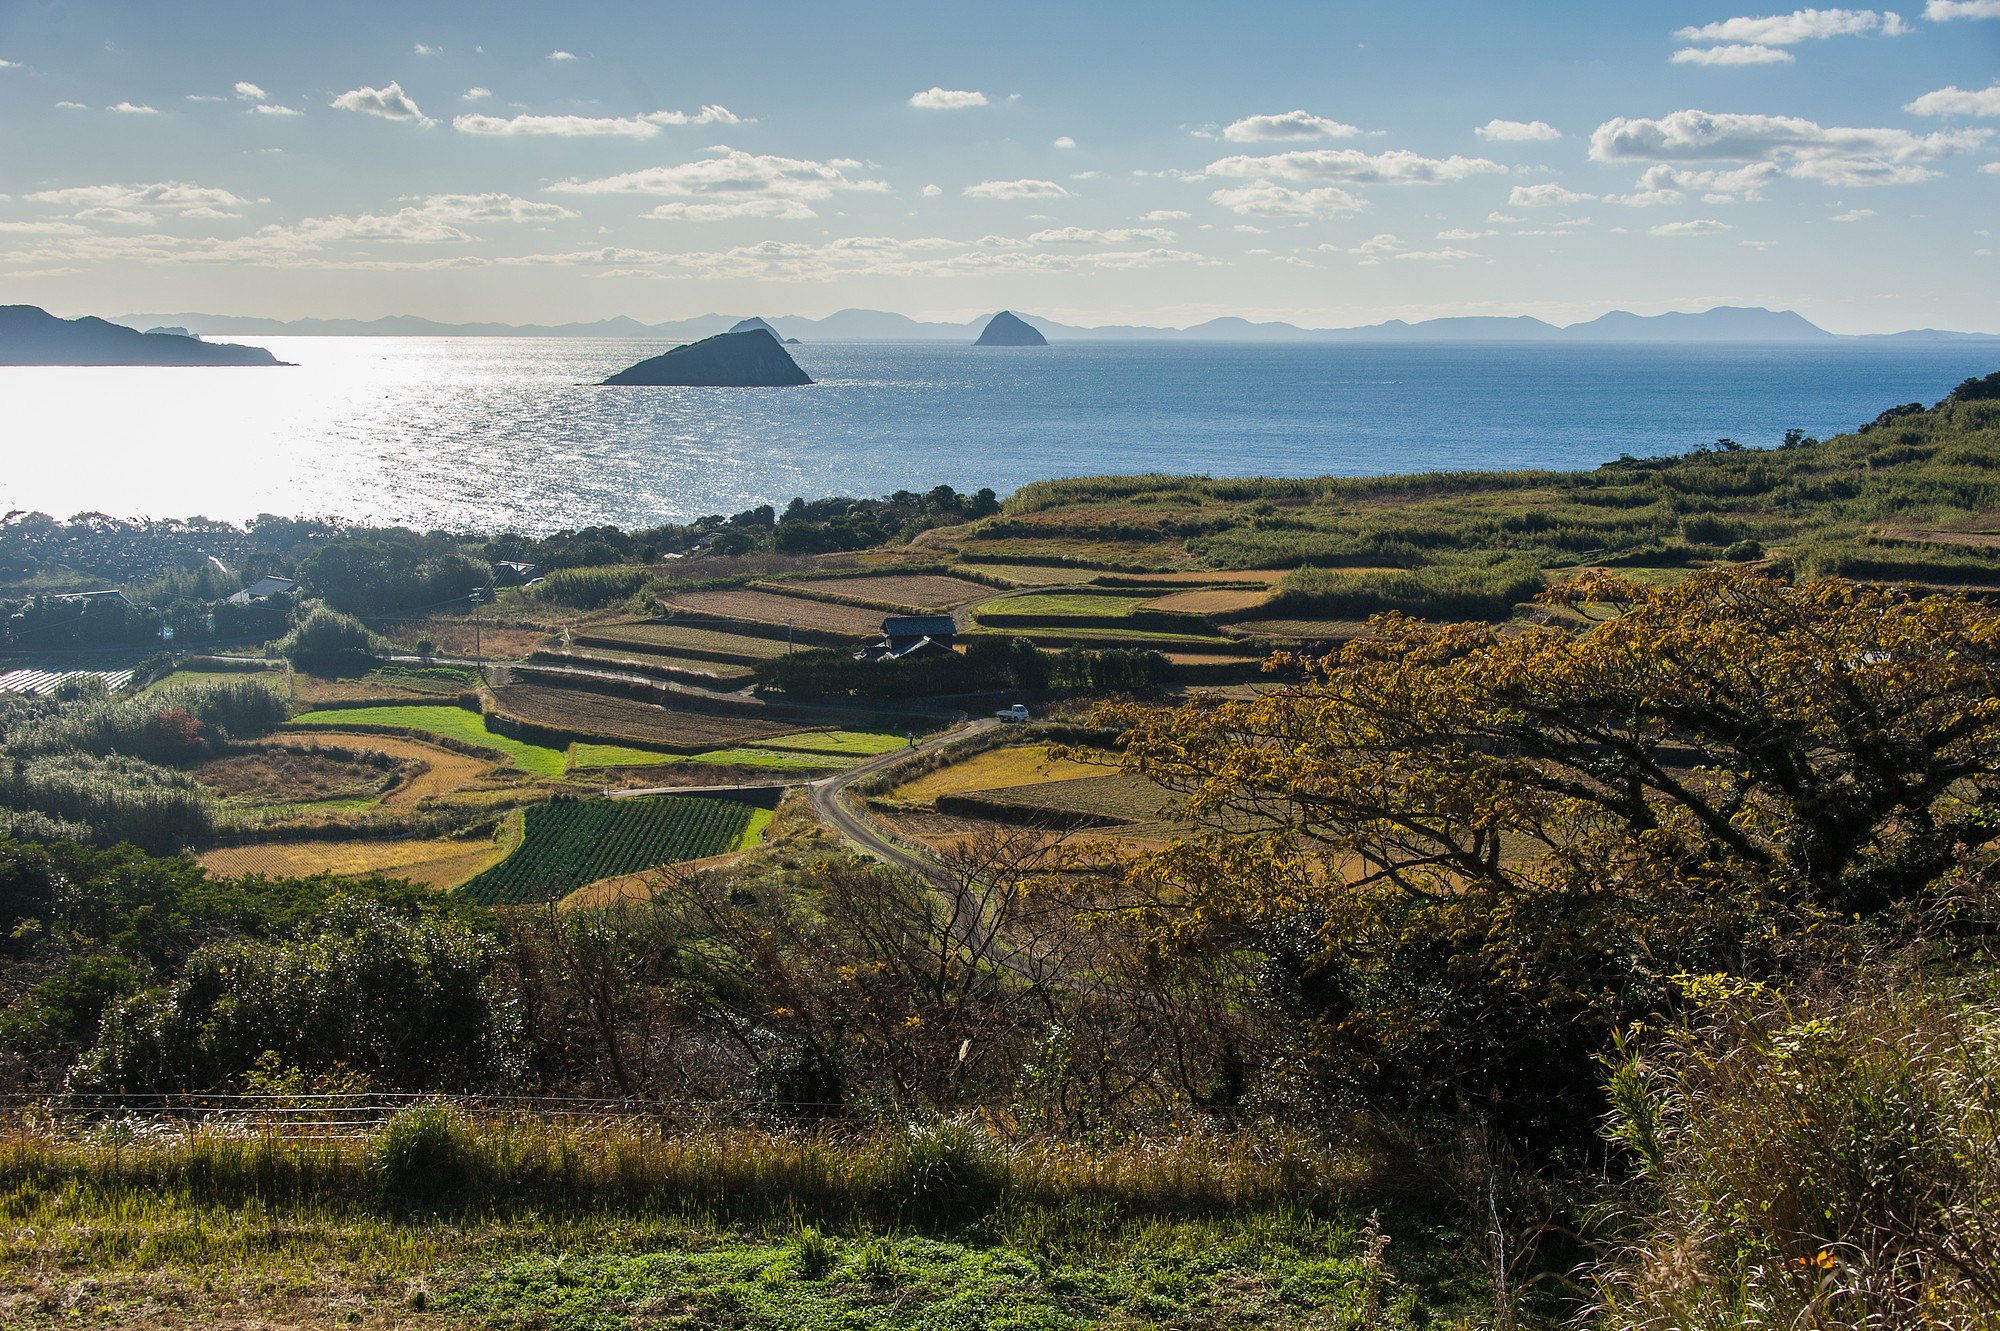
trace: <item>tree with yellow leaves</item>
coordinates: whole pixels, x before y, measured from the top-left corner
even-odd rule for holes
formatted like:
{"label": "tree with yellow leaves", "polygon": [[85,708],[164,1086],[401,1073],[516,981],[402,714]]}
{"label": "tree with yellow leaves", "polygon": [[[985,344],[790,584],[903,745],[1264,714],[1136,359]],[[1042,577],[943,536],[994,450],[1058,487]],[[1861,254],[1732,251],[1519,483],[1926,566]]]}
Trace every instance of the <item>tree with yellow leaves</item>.
{"label": "tree with yellow leaves", "polygon": [[1920,596],[1832,580],[1801,586],[1740,570],[1708,570],[1663,590],[1596,573],[1551,590],[1543,600],[1599,620],[1586,631],[1420,622],[1388,614],[1371,621],[1371,634],[1320,660],[1289,659],[1304,679],[1247,702],[1198,696],[1173,711],[1126,704],[1104,708],[1098,721],[1125,727],[1121,768],[1159,783],[1189,835],[1156,852],[1079,855],[1066,886],[1085,908],[1145,929],[1162,951],[1233,946],[1264,955],[1267,983],[1258,997],[1307,1029],[1321,1088],[1439,1105],[1481,1095],[1528,1131],[1597,1104],[1591,1059],[1611,1027],[1666,1005],[1671,974],[1689,970],[1766,971],[1783,964],[1791,938],[1832,919],[1872,918],[1920,898],[1999,836],[1990,807],[2000,763],[2000,614],[1963,596]]}

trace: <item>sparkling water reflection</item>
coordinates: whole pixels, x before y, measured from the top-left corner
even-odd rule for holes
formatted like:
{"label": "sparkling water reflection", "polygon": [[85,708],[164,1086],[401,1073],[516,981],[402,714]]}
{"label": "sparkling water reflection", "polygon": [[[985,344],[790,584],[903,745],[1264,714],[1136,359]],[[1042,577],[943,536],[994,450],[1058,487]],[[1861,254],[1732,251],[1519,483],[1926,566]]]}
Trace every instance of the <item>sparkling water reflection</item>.
{"label": "sparkling water reflection", "polygon": [[638,525],[814,495],[990,485],[1002,492],[1046,476],[1166,471],[1232,475],[1361,474],[1467,468],[1588,467],[1620,455],[1676,451],[1722,436],[1769,446],[1790,426],[1821,434],[1852,427],[1894,402],[1934,401],[1962,378],[2000,366],[1995,348],[1384,347],[1074,344],[1034,350],[904,345],[807,345],[793,349],[817,384],[777,390],[601,389],[596,379],[659,350],[659,343],[600,340],[255,338],[297,369],[0,368],[0,507],[242,519],[263,510],[437,526],[546,530],[595,522]]}

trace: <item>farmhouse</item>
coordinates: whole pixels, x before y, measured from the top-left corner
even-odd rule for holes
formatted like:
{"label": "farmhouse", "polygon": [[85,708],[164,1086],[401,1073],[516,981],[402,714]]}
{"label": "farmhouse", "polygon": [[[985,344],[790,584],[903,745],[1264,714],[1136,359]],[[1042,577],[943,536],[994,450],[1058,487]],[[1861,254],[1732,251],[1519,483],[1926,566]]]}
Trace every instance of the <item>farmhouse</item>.
{"label": "farmhouse", "polygon": [[87,609],[98,604],[117,603],[129,609],[137,608],[121,590],[111,589],[87,592],[55,594],[49,598],[52,602],[78,605]]}
{"label": "farmhouse", "polygon": [[532,583],[541,576],[538,565],[529,562],[507,561],[497,561],[492,565],[494,586],[523,586]]}
{"label": "farmhouse", "polygon": [[229,604],[247,604],[254,601],[262,601],[271,596],[291,592],[297,584],[292,580],[265,574],[253,583],[225,598]]}
{"label": "farmhouse", "polygon": [[957,629],[954,619],[949,616],[889,616],[882,621],[882,640],[862,650],[855,659],[878,660],[900,660],[953,651]]}

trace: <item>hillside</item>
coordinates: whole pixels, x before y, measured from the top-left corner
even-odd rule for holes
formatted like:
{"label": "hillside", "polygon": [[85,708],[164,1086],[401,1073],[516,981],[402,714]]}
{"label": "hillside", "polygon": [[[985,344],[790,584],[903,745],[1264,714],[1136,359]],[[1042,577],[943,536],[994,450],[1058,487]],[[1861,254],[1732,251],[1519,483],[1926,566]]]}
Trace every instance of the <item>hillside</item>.
{"label": "hillside", "polygon": [[2000,407],[1989,375],[1927,410],[1917,403],[1894,407],[1854,431],[1821,441],[1794,437],[1782,449],[1746,450],[1729,441],[1676,457],[1621,459],[1590,471],[1450,473],[1378,477],[1238,480],[1156,475],[1059,479],[1029,484],[1008,499],[1000,513],[951,533],[959,557],[975,561],[1048,561],[1118,568],[1293,569],[1285,584],[1291,592],[1324,591],[1347,576],[1357,582],[1395,569],[1432,588],[1509,581],[1586,564],[1669,568],[1718,558],[1781,560],[1799,574],[2000,587]]}
{"label": "hillside", "polygon": [[193,337],[161,332],[147,333],[92,317],[65,321],[34,305],[0,306],[0,364],[58,366],[274,366],[282,364],[267,349],[233,344],[210,344]]}

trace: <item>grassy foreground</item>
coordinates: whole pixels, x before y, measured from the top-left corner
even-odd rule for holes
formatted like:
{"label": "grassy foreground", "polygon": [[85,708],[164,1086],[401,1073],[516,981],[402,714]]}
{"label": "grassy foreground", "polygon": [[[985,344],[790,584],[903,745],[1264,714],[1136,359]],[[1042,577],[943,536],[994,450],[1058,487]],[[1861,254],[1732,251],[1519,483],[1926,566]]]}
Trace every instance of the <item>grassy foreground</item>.
{"label": "grassy foreground", "polygon": [[829,1134],[733,1129],[664,1134],[648,1122],[564,1127],[529,1118],[470,1120],[418,1109],[367,1135],[308,1144],[201,1133],[144,1139],[107,1127],[77,1138],[25,1127],[0,1142],[0,1311],[10,1325],[181,1325],[601,1327],[1004,1328],[1471,1325],[1492,1315],[1475,1243],[1407,1204],[1378,1231],[1355,1196],[1360,1160],[1284,1136],[1164,1137],[1096,1147],[1043,1143],[1009,1146],[968,1125],[950,1123]]}

